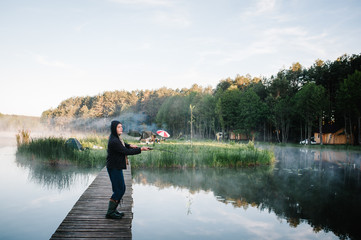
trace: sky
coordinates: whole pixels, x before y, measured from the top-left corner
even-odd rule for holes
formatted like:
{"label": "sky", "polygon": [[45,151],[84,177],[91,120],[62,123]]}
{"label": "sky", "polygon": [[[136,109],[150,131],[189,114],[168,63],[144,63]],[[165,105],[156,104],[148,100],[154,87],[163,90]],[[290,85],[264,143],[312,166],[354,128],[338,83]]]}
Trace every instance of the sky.
{"label": "sky", "polygon": [[205,87],[215,87],[223,79],[249,75],[253,77],[270,77],[282,69],[287,69],[294,63],[298,62],[307,69],[314,64],[317,59],[334,61],[343,54],[361,54],[361,1],[355,0],[171,0],[0,0],[0,113],[33,116],[41,116],[43,111],[56,108],[63,100],[78,96],[95,96],[106,91],[125,90],[157,89],[164,87],[175,89],[188,88],[195,84]]}

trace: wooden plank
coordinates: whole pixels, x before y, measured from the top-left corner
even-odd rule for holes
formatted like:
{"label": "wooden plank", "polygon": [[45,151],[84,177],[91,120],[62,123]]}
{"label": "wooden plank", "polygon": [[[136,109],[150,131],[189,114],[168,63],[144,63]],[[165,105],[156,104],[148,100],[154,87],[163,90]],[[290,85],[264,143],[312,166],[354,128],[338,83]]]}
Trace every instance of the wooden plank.
{"label": "wooden plank", "polygon": [[126,185],[126,192],[123,198],[123,200],[118,210],[124,212],[125,216],[121,219],[107,219],[105,216],[108,206],[109,199],[112,193],[111,185],[106,168],[103,168],[101,171],[91,184],[78,200],[58,228],[51,237],[52,240],[69,239],[75,239],[79,240],[84,239],[132,239],[132,235],[131,228],[133,216],[132,209],[133,204],[132,191],[133,193],[130,167],[128,169],[123,171]]}

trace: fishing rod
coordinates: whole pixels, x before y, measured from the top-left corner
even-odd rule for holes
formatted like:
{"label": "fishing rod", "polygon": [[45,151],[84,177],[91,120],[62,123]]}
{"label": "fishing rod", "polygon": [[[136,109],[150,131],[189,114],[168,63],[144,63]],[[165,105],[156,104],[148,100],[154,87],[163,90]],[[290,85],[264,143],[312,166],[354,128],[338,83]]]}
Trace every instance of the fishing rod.
{"label": "fishing rod", "polygon": [[176,152],[171,151],[163,149],[154,148],[150,147],[147,148],[150,150],[156,150],[170,153],[176,154]]}

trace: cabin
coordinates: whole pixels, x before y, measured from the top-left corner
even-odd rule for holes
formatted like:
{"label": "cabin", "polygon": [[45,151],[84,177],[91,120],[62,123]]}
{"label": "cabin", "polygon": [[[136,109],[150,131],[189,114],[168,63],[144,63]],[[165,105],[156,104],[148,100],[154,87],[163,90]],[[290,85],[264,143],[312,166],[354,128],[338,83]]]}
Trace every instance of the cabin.
{"label": "cabin", "polygon": [[[241,133],[237,133],[237,134],[232,131],[230,132],[229,133],[229,140],[241,141],[245,141],[250,140],[249,136],[245,134]],[[254,132],[251,132],[251,136],[253,140],[254,137]]]}
{"label": "cabin", "polygon": [[[353,135],[348,133],[346,137],[346,135],[344,129],[344,128],[337,129],[333,126],[334,125],[324,126],[322,136],[323,144],[330,144],[337,145],[348,144],[352,144],[353,142]],[[320,145],[320,133],[314,133],[314,139],[318,145],[319,143]]]}

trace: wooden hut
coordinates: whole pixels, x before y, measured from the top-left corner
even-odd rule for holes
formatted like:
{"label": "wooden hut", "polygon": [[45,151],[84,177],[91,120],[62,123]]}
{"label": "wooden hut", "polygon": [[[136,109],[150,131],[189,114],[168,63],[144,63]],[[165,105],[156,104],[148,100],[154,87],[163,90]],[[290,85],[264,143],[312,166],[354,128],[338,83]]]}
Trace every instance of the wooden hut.
{"label": "wooden hut", "polygon": [[[335,125],[324,126],[322,136],[323,144],[333,144],[337,145],[342,144],[352,144],[353,142],[353,138],[352,134],[348,133],[346,136],[344,128],[336,129]],[[320,144],[320,133],[315,132],[317,133],[314,133],[314,138],[317,144]]]}
{"label": "wooden hut", "polygon": [[[240,141],[249,140],[249,137],[245,134],[240,133],[236,134],[236,133],[232,131],[230,132],[229,133],[229,139],[231,140]],[[254,136],[253,132],[252,131],[251,136]]]}

